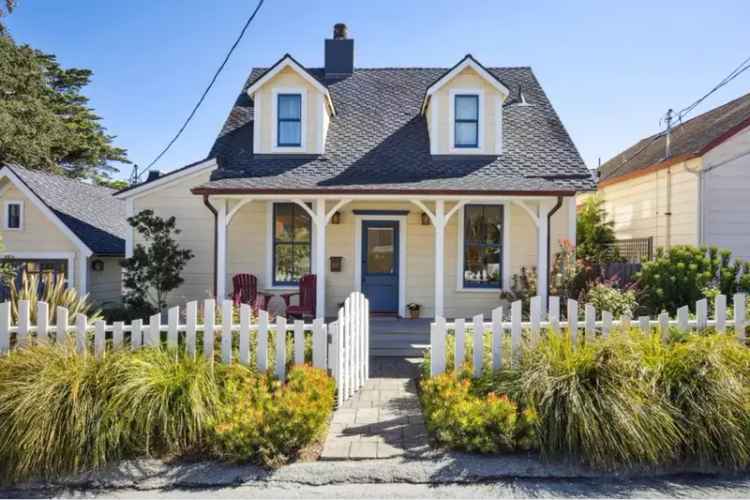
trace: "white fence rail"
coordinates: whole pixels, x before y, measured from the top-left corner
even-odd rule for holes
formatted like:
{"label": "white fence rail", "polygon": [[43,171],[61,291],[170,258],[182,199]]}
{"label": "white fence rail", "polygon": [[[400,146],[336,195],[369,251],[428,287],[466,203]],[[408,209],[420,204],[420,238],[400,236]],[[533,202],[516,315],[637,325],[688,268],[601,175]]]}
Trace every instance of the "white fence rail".
{"label": "white fence rail", "polygon": [[[715,299],[713,317],[709,319],[707,298],[696,301],[695,314],[691,320],[688,305],[679,308],[674,319],[663,311],[656,320],[644,315],[635,319],[625,316],[616,320],[609,311],[602,311],[598,319],[596,309],[590,304],[585,304],[581,321],[579,305],[574,299],[566,303],[567,321],[560,321],[560,297],[550,297],[546,321],[543,314],[541,297],[531,298],[528,319],[524,321],[521,301],[512,302],[508,321],[501,306],[493,311],[491,321],[487,322],[482,314],[478,315],[469,323],[462,317],[449,322],[439,316],[430,326],[430,351],[431,375],[445,373],[448,359],[448,338],[454,341],[454,369],[459,370],[466,362],[466,341],[469,334],[474,346],[481,345],[483,349],[472,349],[473,376],[480,377],[484,370],[497,370],[517,363],[524,341],[534,344],[548,329],[558,333],[567,331],[574,346],[587,338],[606,336],[615,329],[635,328],[644,333],[659,332],[664,340],[668,339],[670,327],[683,332],[713,328],[724,334],[730,327],[740,341],[746,341],[746,294],[736,294],[733,298],[733,317],[727,317],[727,296],[720,295]],[[488,365],[484,364],[485,336],[491,331],[490,349],[492,362]]]}
{"label": "white fence rail", "polygon": [[[202,316],[196,301],[186,303],[184,310],[175,306],[167,311],[167,323],[163,323],[161,314],[152,315],[148,321],[134,320],[129,324],[122,322],[107,323],[97,319],[92,325],[86,315],[78,314],[71,319],[67,308],[57,307],[52,316],[47,303],[37,302],[34,325],[31,320],[32,313],[29,301],[19,301],[16,322],[12,321],[10,302],[0,303],[0,354],[5,354],[14,349],[38,343],[55,342],[60,343],[74,337],[76,349],[82,355],[104,356],[108,350],[121,348],[140,349],[145,347],[181,350],[193,357],[198,355],[227,364],[234,362],[249,365],[253,360],[257,369],[264,372],[272,369],[277,379],[285,379],[288,362],[301,364],[307,361],[315,367],[330,370],[337,382],[338,399],[341,403],[362,386],[369,376],[369,304],[361,293],[355,292],[348,297],[335,322],[327,326],[321,318],[308,323],[298,320],[289,323],[283,316],[271,321],[267,312],[261,310],[254,319],[250,306],[244,303],[238,308],[229,300],[222,302],[219,311],[213,298],[203,301]],[[237,312],[240,321],[233,320]],[[291,341],[291,351],[286,352]]]}

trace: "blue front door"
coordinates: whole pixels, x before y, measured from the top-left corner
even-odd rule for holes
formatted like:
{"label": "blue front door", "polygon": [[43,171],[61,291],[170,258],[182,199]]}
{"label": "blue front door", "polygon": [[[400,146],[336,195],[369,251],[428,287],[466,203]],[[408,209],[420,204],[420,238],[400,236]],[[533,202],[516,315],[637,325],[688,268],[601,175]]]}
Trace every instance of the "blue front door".
{"label": "blue front door", "polygon": [[362,291],[369,300],[371,312],[394,313],[398,312],[399,280],[399,221],[363,221],[362,234]]}

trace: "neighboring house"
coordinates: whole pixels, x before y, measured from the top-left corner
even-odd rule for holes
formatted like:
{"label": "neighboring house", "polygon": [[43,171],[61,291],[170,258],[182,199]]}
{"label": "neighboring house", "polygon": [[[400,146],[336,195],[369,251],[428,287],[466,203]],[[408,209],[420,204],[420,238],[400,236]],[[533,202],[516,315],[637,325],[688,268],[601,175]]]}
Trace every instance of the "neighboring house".
{"label": "neighboring house", "polygon": [[666,136],[652,136],[644,139],[603,164],[599,170],[598,193],[604,198],[606,210],[614,221],[617,239],[652,238],[654,247],[669,247],[679,244],[705,244],[728,248],[738,257],[750,259],[750,98],[748,94],[673,127],[670,137],[670,156],[666,158]]}
{"label": "neighboring house", "polygon": [[[333,39],[325,40],[325,67],[309,69],[287,54],[270,68],[253,68],[207,159],[117,193],[131,215],[148,208],[163,216],[176,216],[181,243],[196,253],[184,271],[185,284],[170,298],[175,303],[214,295],[224,298],[231,292],[231,277],[238,272],[256,275],[261,288],[274,294],[296,289],[300,275],[316,273],[318,314],[332,315],[352,290],[362,290],[369,298],[372,311],[405,316],[407,303],[420,303],[423,316],[466,316],[488,312],[499,304],[499,292],[510,288],[512,276],[523,267],[539,267],[541,294],[546,293],[550,246],[554,254],[561,239],[575,239],[575,195],[595,187],[592,178],[530,67],[486,68],[469,54],[451,68],[354,68],[354,42],[337,26]],[[138,236],[131,233],[127,239],[129,253]]]}
{"label": "neighboring house", "polygon": [[113,190],[60,176],[26,169],[15,165],[4,165],[0,170],[0,205],[2,209],[2,251],[0,258],[10,261],[20,273],[64,275],[68,283],[84,293],[89,293],[92,299],[102,305],[121,302],[121,271],[120,260],[124,257],[125,243],[124,236],[127,232],[124,202],[113,198]]}

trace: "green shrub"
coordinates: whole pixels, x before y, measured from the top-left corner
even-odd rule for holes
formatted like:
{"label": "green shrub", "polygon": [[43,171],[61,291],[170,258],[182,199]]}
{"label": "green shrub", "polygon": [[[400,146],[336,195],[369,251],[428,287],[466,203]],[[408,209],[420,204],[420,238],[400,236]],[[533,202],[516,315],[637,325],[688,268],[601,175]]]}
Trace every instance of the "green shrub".
{"label": "green shrub", "polygon": [[599,283],[591,287],[587,293],[585,301],[592,304],[598,311],[609,311],[617,318],[627,314],[633,317],[638,306],[634,290],[621,290],[603,283]]}
{"label": "green shrub", "polygon": [[49,477],[58,474],[96,468],[123,457],[125,451],[123,444],[127,439],[126,430],[116,423],[118,415],[111,413],[107,407],[107,394],[117,381],[112,376],[111,368],[116,355],[99,362],[90,356],[79,356],[71,345],[51,346],[40,345],[19,350],[0,358],[0,469],[4,470],[3,481],[8,482],[32,476]]}
{"label": "green shrub", "polygon": [[102,318],[100,311],[94,309],[93,305],[89,299],[88,294],[81,296],[75,288],[66,286],[64,275],[60,275],[54,278],[50,275],[44,276],[40,282],[39,275],[28,275],[23,272],[20,286],[17,287],[15,281],[10,281],[10,299],[13,321],[17,321],[19,301],[24,300],[29,301],[29,308],[31,323],[36,324],[37,303],[42,300],[49,305],[49,320],[53,325],[56,320],[57,307],[64,307],[68,309],[70,318],[74,318],[78,314],[83,314],[88,316],[90,323]]}
{"label": "green shrub", "polygon": [[266,375],[260,375],[250,369],[236,365],[222,368],[222,402],[213,428],[212,441],[214,450],[220,457],[235,461],[253,461],[269,466],[276,466],[286,462],[295,456],[297,452],[315,440],[321,433],[332,412],[334,400],[334,382],[324,371],[306,366],[296,366],[290,371],[287,384],[283,385]]}
{"label": "green shrub", "polygon": [[736,469],[750,465],[750,376],[750,352],[731,335],[712,335],[690,336],[686,341],[673,343],[667,346],[660,346],[661,356],[650,356],[651,361],[658,360],[657,388],[668,397],[675,410],[675,419],[682,431],[683,440],[679,458]]}
{"label": "green shrub", "polygon": [[637,343],[648,338],[643,336],[636,340],[628,335],[611,335],[609,340],[597,340],[573,347],[567,336],[549,332],[535,347],[526,352],[522,358],[517,378],[523,402],[538,415],[537,433],[542,453],[548,458],[575,459],[599,468],[612,468],[642,464],[656,464],[668,462],[681,437],[670,407],[665,400],[653,391],[651,384],[639,372],[642,361]]}
{"label": "green shrub", "polygon": [[642,304],[654,315],[665,309],[673,314],[680,306],[689,305],[693,311],[695,302],[702,298],[704,288],[714,285],[722,293],[732,297],[733,293],[750,291],[750,275],[748,264],[739,260],[731,261],[731,252],[713,247],[709,249],[685,245],[680,245],[667,250],[659,249],[654,260],[644,263],[642,269],[636,276],[639,287],[643,290]]}
{"label": "green shrub", "polygon": [[440,443],[450,447],[471,452],[490,453],[509,452],[518,449],[530,449],[533,445],[533,437],[530,433],[534,415],[531,411],[520,412],[516,404],[503,394],[475,390],[468,371],[461,374],[447,373],[424,380],[421,385],[421,400],[428,429]]}

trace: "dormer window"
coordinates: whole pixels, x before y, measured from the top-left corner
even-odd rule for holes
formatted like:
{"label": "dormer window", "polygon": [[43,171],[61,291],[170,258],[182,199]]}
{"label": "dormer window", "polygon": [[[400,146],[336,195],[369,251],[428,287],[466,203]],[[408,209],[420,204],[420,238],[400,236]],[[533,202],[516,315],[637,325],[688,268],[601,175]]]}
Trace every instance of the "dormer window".
{"label": "dormer window", "polygon": [[277,106],[277,146],[282,147],[300,147],[302,138],[302,94],[280,93],[277,97],[278,101]]}
{"label": "dormer window", "polygon": [[454,144],[456,148],[477,148],[479,145],[479,96],[474,94],[456,94],[454,106],[455,112],[454,135]]}

